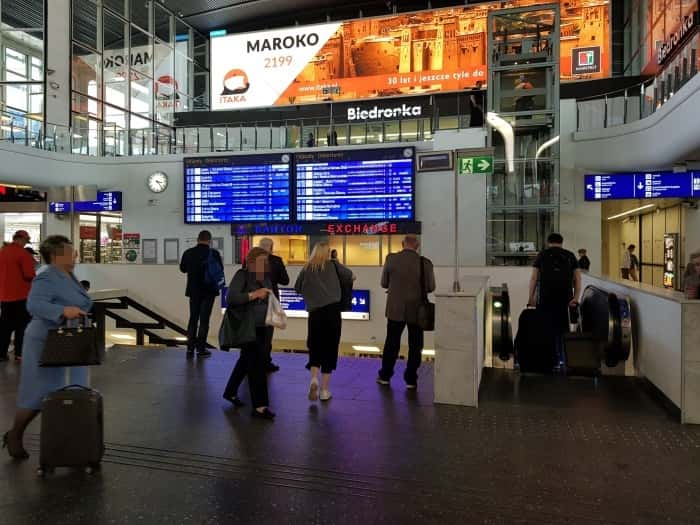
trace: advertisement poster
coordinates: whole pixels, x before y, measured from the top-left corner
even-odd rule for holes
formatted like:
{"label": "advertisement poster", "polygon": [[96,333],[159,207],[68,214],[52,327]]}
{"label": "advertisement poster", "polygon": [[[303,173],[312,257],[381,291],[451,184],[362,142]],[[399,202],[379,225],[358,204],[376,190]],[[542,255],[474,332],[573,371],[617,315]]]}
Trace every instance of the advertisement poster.
{"label": "advertisement poster", "polygon": [[142,261],[141,233],[123,233],[122,237],[123,245],[122,243],[123,262],[130,264],[140,264]]}
{"label": "advertisement poster", "polygon": [[[472,88],[487,81],[488,12],[492,10],[532,5],[531,0],[516,0],[507,3],[490,3],[469,7],[457,7],[324,24],[223,36],[211,39],[211,104],[213,111],[289,105],[327,101],[357,100],[396,95],[425,94],[454,91]],[[594,2],[561,2],[560,51],[562,80],[609,76],[609,4],[607,0]],[[596,45],[597,52],[590,55],[595,63],[573,64],[573,50]],[[537,13],[533,11],[531,25],[538,26]]]}

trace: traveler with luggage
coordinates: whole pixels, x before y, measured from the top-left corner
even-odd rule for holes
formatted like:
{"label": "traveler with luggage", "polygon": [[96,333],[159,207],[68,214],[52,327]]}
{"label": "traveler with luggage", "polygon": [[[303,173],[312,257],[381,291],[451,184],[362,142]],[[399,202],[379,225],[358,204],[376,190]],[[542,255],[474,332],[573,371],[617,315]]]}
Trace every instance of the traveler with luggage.
{"label": "traveler with luggage", "polygon": [[207,348],[210,319],[214,303],[225,283],[224,271],[222,258],[218,251],[210,247],[212,236],[209,231],[204,230],[199,233],[196,246],[188,249],[183,253],[180,265],[181,272],[187,274],[186,295],[189,299],[189,308],[190,312],[187,333],[187,347],[186,358],[193,358],[195,350],[198,358],[206,358],[211,356],[211,352]]}
{"label": "traveler with luggage", "polygon": [[35,277],[35,261],[25,247],[30,241],[30,236],[25,230],[18,230],[13,236],[13,241],[0,250],[0,362],[8,360],[8,352],[13,332],[15,360],[20,361],[22,357],[23,342],[25,330],[31,318],[27,310],[27,299],[32,281]]}
{"label": "traveler with luggage", "polygon": [[[522,341],[516,340],[516,349],[521,371],[551,372],[562,352],[563,336],[569,329],[569,307],[576,307],[580,296],[581,278],[576,258],[573,253],[563,248],[564,237],[557,233],[551,233],[547,241],[547,248],[539,253],[534,263],[530,281],[528,306],[535,306],[537,311],[521,317],[518,335]],[[536,341],[523,341],[526,337],[524,332],[531,332],[533,338],[540,338],[542,344],[531,344]]]}
{"label": "traveler with luggage", "polygon": [[78,319],[87,315],[92,303],[89,297],[73,273],[77,255],[70,240],[64,236],[55,235],[47,238],[41,243],[40,253],[48,267],[34,279],[27,301],[27,308],[33,318],[26,329],[16,412],[13,428],[3,436],[3,445],[14,459],[25,459],[29,457],[23,446],[23,434],[28,425],[39,413],[44,397],[68,384],[87,385],[87,369],[83,367],[72,367],[68,369],[70,381],[66,383],[67,369],[62,367],[48,368],[40,367],[39,363],[45,342],[51,329],[57,329],[67,321]]}
{"label": "traveler with luggage", "polygon": [[269,408],[267,381],[265,370],[267,363],[267,348],[272,336],[272,328],[266,325],[266,318],[268,307],[268,296],[273,291],[268,272],[268,252],[256,246],[247,253],[245,268],[240,269],[235,275],[229,286],[227,293],[228,308],[222,323],[230,323],[229,327],[222,325],[222,331],[228,330],[236,340],[227,341],[227,346],[235,346],[241,349],[240,356],[232,372],[224,392],[223,397],[237,407],[243,406],[243,402],[238,398],[238,388],[247,374],[253,410],[252,417],[271,420],[276,416]]}
{"label": "traveler with luggage", "polygon": [[[290,280],[282,258],[273,254],[274,244],[272,240],[268,238],[263,238],[259,243],[259,247],[268,252],[268,273],[272,286],[272,290],[276,298],[279,299],[279,285],[285,286],[289,284]],[[271,326],[271,332],[269,344],[267,348],[267,357],[266,372],[276,372],[280,370],[279,366],[273,363],[271,355],[272,347],[272,342],[274,335],[274,330]]]}
{"label": "traveler with luggage", "polygon": [[[349,269],[330,257],[331,250],[328,242],[318,242],[314,247],[309,260],[300,273],[295,284],[295,290],[303,296],[308,313],[309,311],[308,323],[307,346],[309,351],[309,361],[306,368],[312,371],[308,397],[313,401],[328,401],[333,396],[329,388],[331,375],[337,366],[339,347],[342,327],[341,312],[350,308],[347,302],[351,301],[353,274]],[[319,372],[322,380],[319,386]]]}
{"label": "traveler with luggage", "polygon": [[418,314],[427,294],[434,291],[436,286],[432,262],[418,253],[420,243],[416,235],[406,235],[402,244],[403,248],[401,252],[387,255],[381,279],[381,286],[388,290],[386,306],[387,331],[382,360],[382,366],[378,374],[377,382],[382,385],[389,385],[400,350],[400,344],[403,331],[408,326],[408,336],[409,352],[404,378],[407,390],[417,388],[418,370],[421,364],[424,341],[424,330],[419,323]]}

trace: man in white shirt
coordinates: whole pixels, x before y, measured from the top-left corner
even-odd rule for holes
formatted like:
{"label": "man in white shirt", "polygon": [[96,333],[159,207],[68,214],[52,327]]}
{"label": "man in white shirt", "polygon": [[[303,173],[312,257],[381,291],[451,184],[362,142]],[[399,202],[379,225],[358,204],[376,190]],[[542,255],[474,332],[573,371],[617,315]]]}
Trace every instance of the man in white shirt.
{"label": "man in white shirt", "polygon": [[637,281],[635,265],[633,263],[634,256],[633,255],[636,247],[634,244],[630,244],[624,252],[623,251],[621,266],[621,275],[623,279]]}

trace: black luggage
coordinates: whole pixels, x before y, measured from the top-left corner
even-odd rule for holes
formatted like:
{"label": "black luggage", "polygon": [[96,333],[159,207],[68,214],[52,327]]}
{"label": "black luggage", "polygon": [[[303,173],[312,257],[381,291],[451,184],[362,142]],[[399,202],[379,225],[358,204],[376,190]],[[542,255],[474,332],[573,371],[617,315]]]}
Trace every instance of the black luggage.
{"label": "black luggage", "polygon": [[101,394],[95,390],[77,385],[72,385],[52,393],[45,398],[42,405],[40,444],[40,466],[38,472],[41,476],[57,467],[76,467],[85,468],[88,473],[99,467],[104,452],[103,429],[103,402]]}
{"label": "black luggage", "polygon": [[577,375],[596,376],[600,374],[601,362],[601,355],[600,344],[593,333],[581,332],[580,311],[579,307],[573,307],[569,309],[569,316],[570,332],[564,334],[563,347],[567,374],[572,375]]}
{"label": "black luggage", "polygon": [[521,373],[538,373],[551,374],[556,364],[555,338],[549,317],[541,311],[533,308],[527,308],[520,314],[518,330],[515,340],[515,354]]}

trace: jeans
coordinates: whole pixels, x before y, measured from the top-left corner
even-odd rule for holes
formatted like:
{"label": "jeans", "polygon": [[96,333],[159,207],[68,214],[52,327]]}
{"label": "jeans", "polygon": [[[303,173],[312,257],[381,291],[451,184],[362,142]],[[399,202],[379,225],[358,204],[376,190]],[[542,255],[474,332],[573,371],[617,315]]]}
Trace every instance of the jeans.
{"label": "jeans", "polygon": [[188,334],[187,347],[188,351],[192,351],[196,349],[199,353],[206,349],[209,330],[210,318],[216,296],[197,296],[189,298],[190,312],[190,316],[188,324]]}
{"label": "jeans", "polygon": [[424,331],[417,325],[400,321],[387,320],[387,331],[382,360],[382,367],[379,373],[379,377],[384,380],[388,380],[393,376],[395,364],[398,358],[400,350],[401,337],[405,327],[408,326],[408,333],[409,351],[407,365],[404,377],[405,382],[410,385],[415,385],[417,382],[417,372],[421,362],[424,343]]}
{"label": "jeans", "polygon": [[7,356],[12,336],[14,332],[14,342],[15,356],[21,356],[25,330],[31,319],[26,307],[27,300],[19,300],[21,301],[4,302],[0,303],[0,357]]}
{"label": "jeans", "polygon": [[266,372],[267,360],[266,347],[272,336],[272,331],[270,327],[265,326],[256,328],[256,341],[242,345],[240,356],[230,376],[224,392],[225,396],[237,397],[239,386],[247,375],[253,408],[257,408],[269,406]]}

